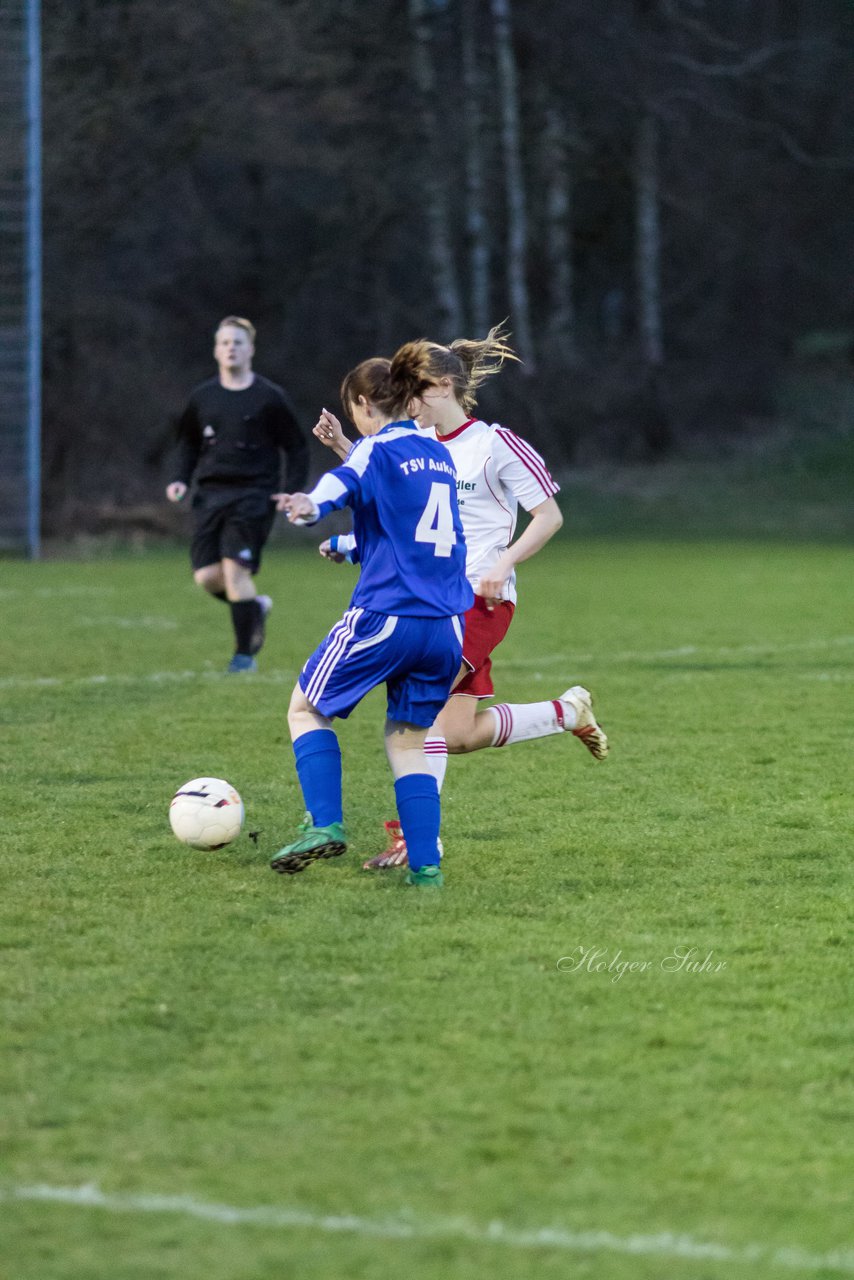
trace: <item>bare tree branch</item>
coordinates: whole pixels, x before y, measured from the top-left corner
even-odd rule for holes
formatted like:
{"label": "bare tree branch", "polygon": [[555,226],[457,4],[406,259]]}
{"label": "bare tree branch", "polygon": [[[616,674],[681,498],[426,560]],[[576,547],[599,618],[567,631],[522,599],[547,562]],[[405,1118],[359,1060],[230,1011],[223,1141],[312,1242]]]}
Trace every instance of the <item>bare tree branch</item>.
{"label": "bare tree branch", "polygon": [[731,40],[714,31],[700,20],[690,16],[679,10],[679,0],[663,0],[662,10],[671,22],[698,37],[710,46],[721,50],[737,53],[741,52],[742,46],[736,41]]}
{"label": "bare tree branch", "polygon": [[710,116],[723,122],[760,133],[776,141],[791,158],[805,167],[843,172],[854,168],[854,155],[840,156],[814,155],[805,150],[791,133],[778,123],[759,119],[739,112],[728,111],[710,99],[688,91],[675,91],[655,104],[663,112],[668,105],[679,102],[687,102]]}
{"label": "bare tree branch", "polygon": [[792,40],[776,42],[753,51],[737,63],[725,64],[713,64],[705,63],[678,53],[668,54],[664,61],[694,73],[712,77],[741,78],[759,69],[775,58],[787,53],[802,52],[809,48],[829,48],[826,41],[817,41]]}

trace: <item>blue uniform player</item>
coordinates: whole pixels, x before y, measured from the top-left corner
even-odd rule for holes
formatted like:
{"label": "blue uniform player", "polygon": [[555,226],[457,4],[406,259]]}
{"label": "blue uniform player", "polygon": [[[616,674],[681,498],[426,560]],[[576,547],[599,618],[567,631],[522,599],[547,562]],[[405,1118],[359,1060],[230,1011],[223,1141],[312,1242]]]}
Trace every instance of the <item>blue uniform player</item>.
{"label": "blue uniform player", "polygon": [[360,578],[347,611],[307,661],[292,695],[288,716],[298,776],[308,813],[297,840],[279,851],[270,864],[277,872],[296,873],[315,860],[341,855],[347,848],[343,824],[340,748],[331,721],[347,717],[367,693],[382,683],[387,686],[386,752],[395,781],[395,795],[409,853],[408,884],[440,886],[439,856],[440,803],[438,785],[426,762],[423,743],[457,676],[462,655],[463,617],[474,598],[465,574],[466,550],[456,497],[456,472],[447,448],[421,432],[404,414],[412,392],[413,371],[405,358],[397,363],[366,361],[346,376],[341,393],[346,410],[362,436],[343,464],[323,477],[310,494],[276,494],[277,507],[294,523],[313,523],[340,507],[351,506],[360,554]]}

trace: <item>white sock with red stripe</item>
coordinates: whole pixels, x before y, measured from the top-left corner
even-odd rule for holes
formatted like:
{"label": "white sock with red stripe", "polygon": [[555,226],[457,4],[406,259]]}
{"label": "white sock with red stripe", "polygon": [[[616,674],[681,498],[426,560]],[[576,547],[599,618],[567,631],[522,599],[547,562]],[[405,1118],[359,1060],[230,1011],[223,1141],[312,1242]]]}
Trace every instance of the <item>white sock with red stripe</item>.
{"label": "white sock with red stripe", "polygon": [[446,739],[438,735],[432,735],[425,738],[424,749],[426,760],[426,771],[436,779],[439,792],[441,793],[447,766],[448,753]]}
{"label": "white sock with red stripe", "polygon": [[575,709],[558,699],[550,701],[526,704],[500,704],[487,709],[483,714],[492,714],[495,726],[491,746],[498,747],[573,730],[576,722]]}

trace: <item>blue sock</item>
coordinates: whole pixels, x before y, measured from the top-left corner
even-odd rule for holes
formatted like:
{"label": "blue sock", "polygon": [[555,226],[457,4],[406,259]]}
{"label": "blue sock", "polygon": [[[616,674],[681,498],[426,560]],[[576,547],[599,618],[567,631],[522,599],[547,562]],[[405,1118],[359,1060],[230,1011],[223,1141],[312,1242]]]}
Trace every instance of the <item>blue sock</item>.
{"label": "blue sock", "polygon": [[394,786],[398,813],[407,847],[409,866],[414,872],[426,866],[439,866],[439,855],[437,844],[440,828],[440,814],[441,808],[437,780],[430,774],[410,774],[396,780]]}
{"label": "blue sock", "polygon": [[335,733],[329,729],[320,729],[307,732],[296,739],[293,745],[297,772],[307,811],[311,814],[314,826],[325,827],[334,822],[341,822],[343,817],[342,804],[342,772],[340,747]]}

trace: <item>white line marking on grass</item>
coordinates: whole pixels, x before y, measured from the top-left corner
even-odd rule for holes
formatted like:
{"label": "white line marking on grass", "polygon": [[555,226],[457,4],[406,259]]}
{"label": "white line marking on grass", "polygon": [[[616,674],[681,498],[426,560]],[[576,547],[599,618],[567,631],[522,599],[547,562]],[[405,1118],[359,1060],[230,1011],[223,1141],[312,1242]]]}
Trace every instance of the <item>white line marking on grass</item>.
{"label": "white line marking on grass", "polygon": [[[672,649],[653,651],[625,651],[612,654],[555,654],[526,659],[499,659],[503,668],[534,669],[534,678],[541,678],[538,669],[543,667],[566,666],[569,660],[576,669],[582,663],[588,662],[606,666],[623,662],[664,661],[677,658],[734,657],[756,654],[772,656],[776,654],[821,651],[854,646],[854,635],[776,645],[769,643],[738,646],[707,647],[688,645]],[[93,686],[115,684],[136,684],[182,682],[197,679],[234,680],[225,671],[199,670],[129,674],[95,674],[84,676],[50,677],[0,677],[0,690]],[[274,671],[254,673],[247,677],[254,683],[280,684],[295,679],[295,671]],[[823,675],[811,678],[834,679],[847,677]],[[802,678],[810,678],[808,673],[802,673]]]}
{"label": "white line marking on grass", "polygon": [[843,636],[780,644],[772,643],[758,643],[735,646],[708,647],[689,645],[655,651],[628,650],[615,653],[562,653],[529,658],[499,658],[502,667],[521,668],[566,665],[568,658],[574,666],[584,662],[595,663],[606,666],[610,663],[660,661],[684,658],[736,657],[817,651],[854,647],[854,636]]}
{"label": "white line marking on grass", "polygon": [[[153,672],[141,674],[96,674],[85,676],[51,677],[10,677],[0,678],[0,690],[55,689],[74,687],[98,687],[114,685],[130,686],[134,685],[179,683],[197,680],[226,680],[232,683],[238,678],[223,671],[207,670],[203,671],[185,670],[168,672]],[[266,673],[255,673],[241,678],[255,684],[279,684],[292,683],[296,677],[296,671],[279,670]]]}
{"label": "white line marking on grass", "polygon": [[350,1214],[332,1215],[303,1210],[268,1206],[245,1208],[199,1201],[192,1197],[149,1194],[109,1194],[90,1184],[78,1187],[22,1186],[0,1191],[0,1200],[49,1202],[128,1213],[165,1213],[197,1218],[226,1225],[253,1225],[283,1229],[300,1228],[330,1233],[338,1232],[387,1239],[414,1240],[444,1238],[523,1249],[548,1248],[576,1252],[601,1252],[735,1263],[760,1263],[796,1271],[832,1271],[854,1275],[854,1249],[846,1247],[818,1255],[796,1246],[778,1247],[760,1244],[728,1245],[669,1232],[620,1236],[601,1230],[575,1231],[559,1227],[519,1229],[494,1220],[482,1226],[461,1218],[441,1219],[417,1219],[408,1212],[395,1218],[377,1219]]}
{"label": "white line marking on grass", "polygon": [[95,585],[90,586],[82,585],[78,586],[70,585],[37,588],[33,590],[29,588],[8,587],[0,588],[0,599],[23,596],[42,599],[72,597],[100,596],[115,594],[116,587]]}
{"label": "white line marking on grass", "polygon": [[177,629],[179,624],[174,618],[148,615],[133,617],[126,617],[107,615],[99,617],[84,616],[77,619],[75,625],[86,627],[106,626],[121,629],[143,629],[166,630]]}

